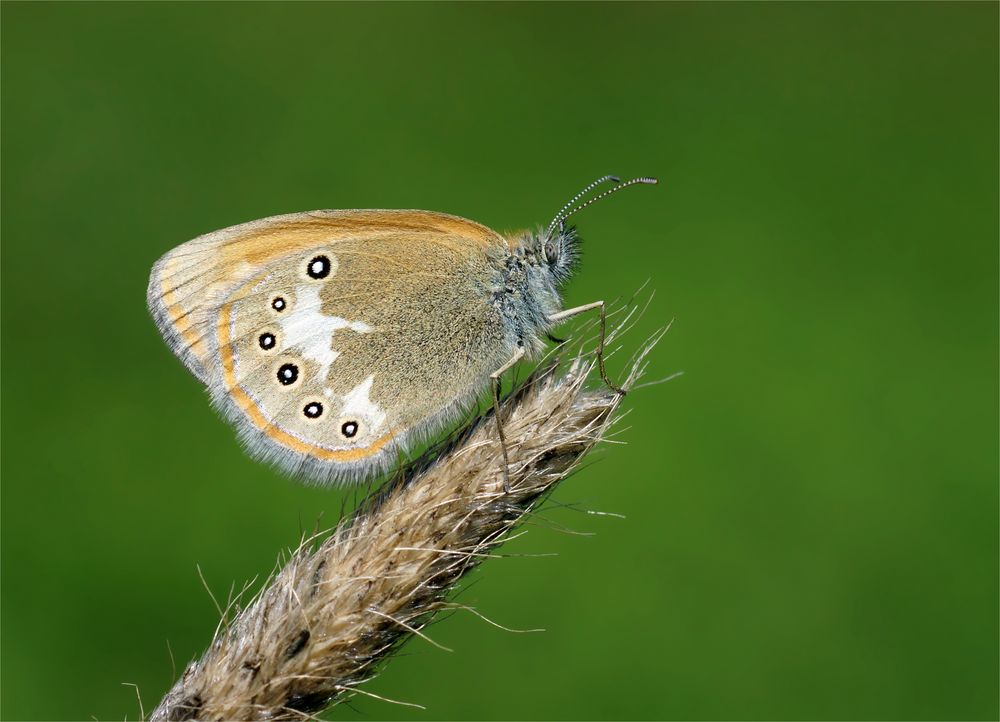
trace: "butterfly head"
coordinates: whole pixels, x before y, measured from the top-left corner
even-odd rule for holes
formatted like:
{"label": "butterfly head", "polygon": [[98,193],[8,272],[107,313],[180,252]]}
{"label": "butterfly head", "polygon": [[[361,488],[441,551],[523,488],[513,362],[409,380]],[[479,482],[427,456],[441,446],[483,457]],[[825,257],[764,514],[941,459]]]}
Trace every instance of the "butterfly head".
{"label": "butterfly head", "polygon": [[544,278],[555,287],[561,286],[570,276],[577,262],[579,255],[578,249],[580,241],[575,226],[565,226],[552,231],[541,227],[533,232],[523,232],[516,241],[518,255],[522,256],[533,273]]}

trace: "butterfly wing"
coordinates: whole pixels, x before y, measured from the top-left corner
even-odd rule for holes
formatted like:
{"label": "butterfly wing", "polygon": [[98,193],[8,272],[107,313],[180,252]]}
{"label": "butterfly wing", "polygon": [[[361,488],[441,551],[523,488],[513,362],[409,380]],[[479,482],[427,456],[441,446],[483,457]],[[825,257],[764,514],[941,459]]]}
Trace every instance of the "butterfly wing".
{"label": "butterfly wing", "polygon": [[156,265],[150,285],[150,306],[169,344],[195,374],[208,385],[216,402],[235,423],[250,453],[308,477],[324,481],[356,479],[393,462],[392,452],[416,434],[430,431],[480,388],[485,377],[508,357],[513,344],[494,303],[508,242],[488,228],[453,216],[413,211],[327,211],[268,219],[201,237],[174,250]]}

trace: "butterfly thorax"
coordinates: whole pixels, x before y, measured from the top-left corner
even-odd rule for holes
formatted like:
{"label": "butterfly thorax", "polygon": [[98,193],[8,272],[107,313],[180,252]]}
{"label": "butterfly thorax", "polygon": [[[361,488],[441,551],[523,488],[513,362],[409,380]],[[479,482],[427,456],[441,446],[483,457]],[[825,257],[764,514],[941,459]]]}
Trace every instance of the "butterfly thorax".
{"label": "butterfly thorax", "polygon": [[525,232],[512,239],[510,253],[504,261],[501,286],[494,294],[493,304],[505,318],[516,335],[515,342],[531,353],[539,353],[545,345],[541,339],[551,326],[549,317],[562,309],[560,287],[569,277],[575,264],[578,238],[573,227],[555,231],[551,236],[545,231]]}

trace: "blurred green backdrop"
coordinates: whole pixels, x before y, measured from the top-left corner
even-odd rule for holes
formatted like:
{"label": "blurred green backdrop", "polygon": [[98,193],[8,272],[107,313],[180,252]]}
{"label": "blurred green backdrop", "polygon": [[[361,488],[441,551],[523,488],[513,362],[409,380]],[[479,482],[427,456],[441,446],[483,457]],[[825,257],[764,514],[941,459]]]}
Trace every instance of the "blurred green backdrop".
{"label": "blurred green backdrop", "polygon": [[586,251],[567,304],[626,295],[650,278],[656,296],[632,341],[676,317],[654,358],[650,379],[684,370],[680,379],[633,394],[625,446],[608,446],[554,500],[625,515],[624,520],[553,509],[549,517],[596,537],[569,536],[535,527],[505,551],[560,555],[488,562],[462,597],[505,625],[547,628],[543,635],[510,635],[466,614],[435,625],[434,634],[453,654],[413,641],[368,690],[427,706],[426,713],[361,698],[330,713],[331,719],[594,718],[996,719],[998,715],[998,141],[998,4],[109,4],[5,3],[2,8],[3,283],[2,716],[6,719],[137,718],[133,682],[150,708],[173,681],[168,642],[179,667],[204,650],[218,618],[195,567],[219,595],[272,568],[276,556],[322,513],[332,523],[345,492],[302,487],[249,460],[156,332],[143,303],[148,270],[160,253],[202,232],[270,214],[326,207],[416,207],[453,212],[504,230],[543,222],[582,184],[603,173],[658,174],[662,186],[627,193],[578,217]]}

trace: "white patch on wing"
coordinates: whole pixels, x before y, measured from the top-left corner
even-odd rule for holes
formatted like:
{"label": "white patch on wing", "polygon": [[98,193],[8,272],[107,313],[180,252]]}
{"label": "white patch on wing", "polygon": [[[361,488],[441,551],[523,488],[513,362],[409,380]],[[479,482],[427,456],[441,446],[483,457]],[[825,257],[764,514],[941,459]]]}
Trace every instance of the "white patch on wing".
{"label": "white patch on wing", "polygon": [[364,422],[369,433],[377,433],[385,422],[386,416],[381,407],[370,400],[370,393],[374,378],[373,374],[349,392],[343,398],[343,405],[341,411],[342,418],[358,418]]}
{"label": "white patch on wing", "polygon": [[369,333],[373,329],[367,324],[360,321],[349,321],[341,317],[324,315],[321,310],[320,285],[311,283],[296,287],[294,307],[280,316],[277,322],[281,325],[283,346],[287,349],[294,348],[299,350],[304,358],[317,362],[320,366],[319,376],[326,379],[330,366],[340,354],[331,347],[335,333],[339,330],[347,328],[358,333]]}

